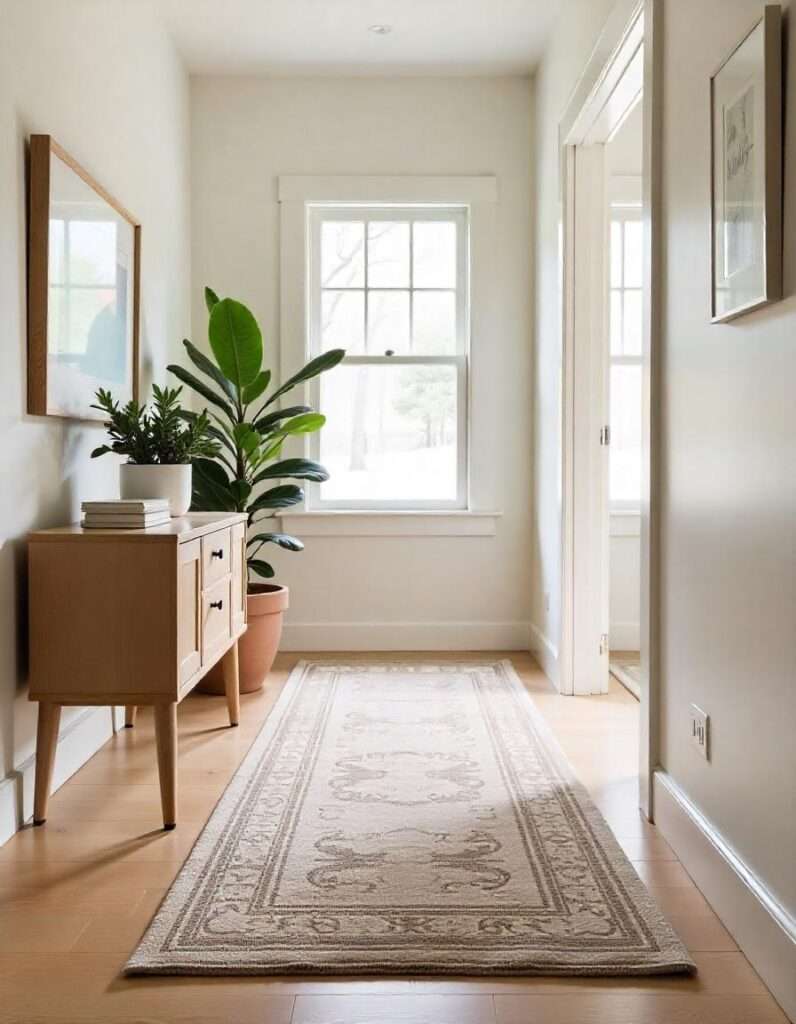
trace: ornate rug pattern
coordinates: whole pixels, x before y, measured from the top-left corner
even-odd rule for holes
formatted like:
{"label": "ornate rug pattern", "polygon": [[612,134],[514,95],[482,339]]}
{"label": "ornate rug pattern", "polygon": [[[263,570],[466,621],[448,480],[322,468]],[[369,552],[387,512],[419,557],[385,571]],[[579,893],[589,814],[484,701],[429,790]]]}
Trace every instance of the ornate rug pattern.
{"label": "ornate rug pattern", "polygon": [[221,799],[125,971],[150,974],[395,973],[631,975],[691,971],[694,963],[655,905],[585,790],[580,786],[509,662],[404,665],[306,662],[296,667],[268,720]]}

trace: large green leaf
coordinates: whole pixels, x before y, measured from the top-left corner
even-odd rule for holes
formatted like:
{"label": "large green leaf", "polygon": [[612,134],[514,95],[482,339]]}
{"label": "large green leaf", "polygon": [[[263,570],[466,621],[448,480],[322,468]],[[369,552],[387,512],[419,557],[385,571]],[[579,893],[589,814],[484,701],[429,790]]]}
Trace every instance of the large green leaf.
{"label": "large green leaf", "polygon": [[172,373],[207,400],[223,410],[230,420],[235,420],[234,412],[228,403],[203,382],[179,365],[173,364],[167,365],[167,370]]}
{"label": "large green leaf", "polygon": [[326,417],[320,413],[311,413],[302,414],[292,418],[285,423],[280,428],[280,432],[287,434],[312,433],[320,429],[326,423]]}
{"label": "large green leaf", "polygon": [[290,458],[272,464],[255,476],[253,484],[257,484],[267,479],[277,479],[287,477],[310,480],[316,482],[322,482],[329,479],[329,473],[322,465],[315,461],[303,458]]}
{"label": "large green leaf", "polygon": [[211,424],[208,428],[208,433],[226,447],[229,452],[234,456],[236,452],[234,445],[225,431]]}
{"label": "large green leaf", "polygon": [[238,509],[245,512],[245,505],[252,491],[252,485],[244,479],[234,479],[230,485],[230,489],[236,500]]}
{"label": "large green leaf", "polygon": [[345,357],[345,349],[332,349],[315,358],[305,365],[299,372],[289,379],[279,388],[273,394],[264,405],[269,406],[279,397],[299,384],[311,379],[337,365]]}
{"label": "large green leaf", "polygon": [[196,366],[213,380],[234,403],[236,399],[236,393],[232,384],[215,364],[188,340],[184,339],[183,344],[189,357]]}
{"label": "large green leaf", "polygon": [[286,508],[299,503],[303,500],[304,494],[303,489],[295,485],[281,485],[262,492],[249,506],[248,510],[250,515],[260,510]]}
{"label": "large green leaf", "polygon": [[219,301],[214,305],[210,314],[209,329],[210,344],[217,363],[224,375],[240,390],[253,382],[260,372],[263,354],[261,332],[256,320],[250,310],[240,302],[228,298]]}
{"label": "large green leaf", "polygon": [[260,559],[248,559],[247,564],[249,570],[264,578],[274,578],[275,572],[270,564]]}
{"label": "large green leaf", "polygon": [[257,430],[264,434],[273,426],[284,419],[288,419],[299,414],[313,411],[310,406],[302,405],[298,405],[275,411],[255,419],[254,425]]}
{"label": "large green leaf", "polygon": [[92,450],[90,457],[93,459],[98,457],[104,454],[112,452],[112,448],[107,445],[102,445]]}
{"label": "large green leaf", "polygon": [[235,441],[239,448],[247,454],[253,452],[260,444],[261,438],[258,432],[254,430],[250,424],[246,423],[238,423],[234,429],[234,433]]}
{"label": "large green leaf", "polygon": [[194,505],[198,510],[207,511],[235,511],[237,507],[236,498],[231,489],[231,483],[222,466],[212,460],[205,458],[193,460],[193,479]]}
{"label": "large green leaf", "polygon": [[219,302],[219,297],[210,287],[206,286],[204,290],[204,295],[207,308],[209,313],[212,312],[213,307]]}
{"label": "large green leaf", "polygon": [[264,370],[259,373],[253,382],[244,388],[242,394],[242,401],[245,406],[256,400],[268,387],[271,379],[271,370]]}
{"label": "large green leaf", "polygon": [[264,543],[274,543],[287,550],[294,551],[300,551],[304,549],[303,543],[298,539],[288,534],[272,532],[258,533],[247,542],[250,546],[256,544],[255,553]]}

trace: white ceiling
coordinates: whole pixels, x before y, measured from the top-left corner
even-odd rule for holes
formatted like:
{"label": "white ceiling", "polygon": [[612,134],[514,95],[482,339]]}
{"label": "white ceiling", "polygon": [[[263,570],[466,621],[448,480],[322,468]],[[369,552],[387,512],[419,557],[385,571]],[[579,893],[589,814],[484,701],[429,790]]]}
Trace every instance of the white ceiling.
{"label": "white ceiling", "polygon": [[[191,72],[232,74],[383,75],[420,74],[449,75],[526,74],[534,69],[560,6],[560,0],[159,0],[158,9],[164,13],[179,49]],[[385,36],[368,31],[374,24],[389,24],[393,30]]]}

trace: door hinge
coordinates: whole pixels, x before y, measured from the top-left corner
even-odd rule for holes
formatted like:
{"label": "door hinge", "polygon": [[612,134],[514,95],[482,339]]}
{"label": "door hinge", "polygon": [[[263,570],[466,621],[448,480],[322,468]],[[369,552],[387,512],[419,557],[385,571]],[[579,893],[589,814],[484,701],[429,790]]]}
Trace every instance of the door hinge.
{"label": "door hinge", "polygon": [[600,446],[609,446],[611,437],[611,430],[609,425],[601,427],[600,434]]}
{"label": "door hinge", "polygon": [[600,638],[600,655],[603,655],[609,651],[609,638],[608,634],[602,633]]}

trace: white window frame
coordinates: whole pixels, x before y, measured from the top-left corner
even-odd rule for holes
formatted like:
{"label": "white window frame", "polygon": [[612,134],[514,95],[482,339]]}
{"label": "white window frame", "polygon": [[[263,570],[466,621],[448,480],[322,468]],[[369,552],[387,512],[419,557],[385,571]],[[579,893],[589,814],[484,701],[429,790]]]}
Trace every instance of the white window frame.
{"label": "white window frame", "polygon": [[[616,354],[612,351],[611,340],[611,296],[617,292],[621,298],[622,317],[624,320],[624,296],[626,292],[636,292],[643,297],[643,286],[626,288],[624,281],[625,248],[624,233],[624,226],[626,222],[643,223],[643,213],[640,195],[640,179],[628,176],[624,181],[615,179],[611,182],[613,195],[609,204],[608,231],[610,235],[614,221],[622,225],[621,284],[614,287],[612,276],[613,253],[609,244],[609,258],[607,271],[608,283],[608,300],[606,305],[607,329],[609,400],[609,411],[612,407],[613,397],[610,390],[611,368],[622,365],[643,367],[643,355],[641,349],[637,355]],[[610,466],[608,487],[609,509],[611,513],[640,514],[640,499],[615,499],[610,496]],[[638,200],[633,194],[638,191]]]}
{"label": "white window frame", "polygon": [[[457,386],[457,435],[456,496],[450,500],[430,499],[339,499],[333,500],[321,498],[321,484],[312,484],[307,491],[307,511],[356,510],[394,510],[398,511],[461,510],[468,506],[468,448],[469,394],[468,383],[470,327],[469,304],[469,208],[463,205],[414,204],[408,205],[310,203],[306,206],[308,258],[307,289],[307,359],[322,354],[321,321],[321,227],[324,221],[361,221],[365,223],[364,276],[363,285],[330,288],[335,291],[363,291],[365,326],[368,318],[368,224],[379,221],[425,222],[434,221],[455,222],[457,229],[457,264],[455,288],[416,288],[413,278],[413,247],[414,231],[410,230],[409,261],[409,281],[406,287],[373,287],[374,291],[409,291],[409,319],[411,332],[414,295],[421,291],[456,291],[456,352],[449,355],[402,354],[389,356],[373,353],[345,356],[344,364],[351,366],[430,365],[455,367]],[[310,387],[311,404],[320,411],[320,378],[315,378]],[[313,459],[320,460],[320,433],[310,435],[309,451]]]}
{"label": "white window frame", "polygon": [[[494,455],[494,422],[505,413],[494,385],[495,327],[498,290],[496,275],[498,235],[498,180],[492,175],[281,175],[277,181],[280,225],[278,379],[283,380],[299,370],[307,360],[308,315],[307,288],[309,261],[306,224],[307,205],[360,203],[366,205],[404,206],[409,205],[467,206],[469,213],[470,257],[470,346],[468,362],[467,505],[461,509],[307,509],[306,500],[281,515],[282,528],[297,536],[495,536],[502,514],[499,505],[503,484]],[[290,438],[284,452],[297,456],[310,454],[310,437]],[[290,394],[288,404],[312,401],[311,384]]]}

